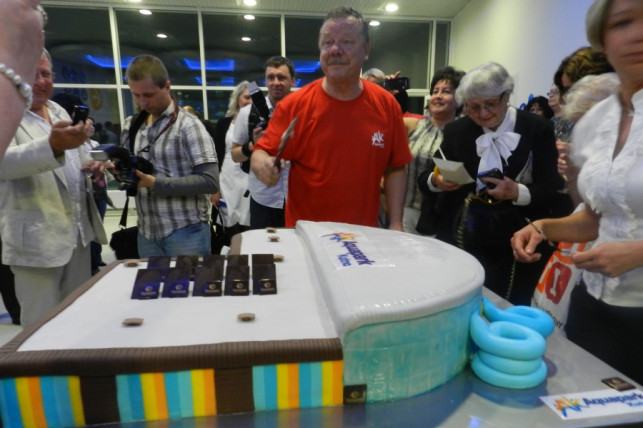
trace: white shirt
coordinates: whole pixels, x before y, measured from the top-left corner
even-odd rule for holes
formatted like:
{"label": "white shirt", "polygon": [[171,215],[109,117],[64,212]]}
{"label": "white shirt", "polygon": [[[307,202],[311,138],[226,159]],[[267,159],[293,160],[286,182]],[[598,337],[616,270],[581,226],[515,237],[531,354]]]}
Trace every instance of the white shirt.
{"label": "white shirt", "polygon": [[[249,173],[248,184],[248,189],[252,198],[259,204],[273,208],[284,208],[284,204],[287,194],[287,182],[290,168],[290,164],[286,162],[286,166],[281,171],[279,181],[273,186],[268,186],[262,183],[251,170]],[[237,145],[242,145],[251,140],[248,128],[248,118],[252,105],[246,105],[239,112],[236,119],[234,128],[233,143]],[[267,96],[266,101],[269,107],[273,108]]]}
{"label": "white shirt", "polygon": [[[643,193],[640,186],[643,181],[643,90],[636,93],[632,99],[635,111],[630,131],[625,144],[620,153],[613,159],[614,148],[617,140],[621,114],[621,105],[617,95],[613,95],[596,105],[586,113],[574,128],[572,135],[572,161],[581,168],[578,179],[578,190],[583,199],[592,209],[601,214],[598,236],[593,246],[595,248],[605,242],[643,241]],[[583,271],[583,279],[590,294],[598,299],[615,306],[638,307],[643,306],[643,266],[632,270],[616,278],[609,278],[598,273]]]}

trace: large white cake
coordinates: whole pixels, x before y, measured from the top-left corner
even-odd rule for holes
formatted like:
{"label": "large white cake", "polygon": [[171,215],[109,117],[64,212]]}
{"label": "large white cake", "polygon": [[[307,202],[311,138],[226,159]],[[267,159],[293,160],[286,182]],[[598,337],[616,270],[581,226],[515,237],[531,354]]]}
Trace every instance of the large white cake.
{"label": "large white cake", "polygon": [[[46,417],[55,427],[83,423],[127,422],[144,419],[162,419],[244,411],[334,405],[344,402],[372,402],[412,396],[442,385],[462,370],[470,357],[469,317],[480,305],[484,270],[469,254],[436,240],[394,231],[337,223],[298,222],[296,229],[258,230],[242,233],[238,251],[242,254],[282,254],[285,260],[276,264],[278,294],[270,295],[170,298],[139,300],[129,298],[139,268],[117,263],[69,299],[47,320],[0,351],[0,415],[5,423],[13,418]],[[143,318],[142,326],[126,327],[121,322],[128,318]],[[237,315],[248,311],[256,315],[253,322],[239,322]],[[36,383],[25,388],[24,382]]]}

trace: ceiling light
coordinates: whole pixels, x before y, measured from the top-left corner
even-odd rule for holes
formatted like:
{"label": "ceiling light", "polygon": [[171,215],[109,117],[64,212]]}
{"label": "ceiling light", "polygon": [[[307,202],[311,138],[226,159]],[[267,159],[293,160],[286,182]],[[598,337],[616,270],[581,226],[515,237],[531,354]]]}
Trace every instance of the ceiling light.
{"label": "ceiling light", "polygon": [[253,7],[257,5],[257,1],[255,0],[243,0],[243,4],[250,7]]}
{"label": "ceiling light", "polygon": [[242,41],[247,42],[251,41],[251,38],[246,36],[245,36],[241,38]]}
{"label": "ceiling light", "polygon": [[380,25],[380,22],[376,20],[373,20],[369,22],[369,25],[375,27]]}
{"label": "ceiling light", "polygon": [[143,1],[141,0],[129,0],[129,2],[134,3],[140,3]]}
{"label": "ceiling light", "polygon": [[398,5],[395,3],[390,3],[385,6],[385,10],[388,12],[396,12],[398,9]]}
{"label": "ceiling light", "polygon": [[164,39],[168,37],[166,34],[160,33],[156,35],[159,39],[160,38]]}
{"label": "ceiling light", "polygon": [[244,15],[243,18],[246,20],[255,20],[255,16],[250,14],[246,14],[248,15]]}
{"label": "ceiling light", "polygon": [[139,9],[139,13],[143,15],[152,15],[152,12],[149,10],[145,9],[141,9],[140,11]]}

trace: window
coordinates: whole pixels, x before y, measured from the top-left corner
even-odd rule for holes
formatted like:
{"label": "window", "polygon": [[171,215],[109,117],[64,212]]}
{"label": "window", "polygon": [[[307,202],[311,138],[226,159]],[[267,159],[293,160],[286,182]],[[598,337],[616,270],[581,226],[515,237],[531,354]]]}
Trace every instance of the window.
{"label": "window", "polygon": [[[243,80],[254,81],[263,87],[264,65],[267,59],[275,55],[281,55],[280,28],[280,17],[256,16],[254,20],[245,20],[242,15],[218,15],[204,14],[203,18],[206,80],[208,86],[223,86],[234,87]],[[244,36],[250,39],[243,42]]]}
{"label": "window", "polygon": [[[201,85],[201,69],[199,49],[198,24],[198,15],[194,13],[164,12],[153,10],[151,15],[143,15],[135,10],[116,10],[116,17],[120,46],[121,63],[124,78],[125,70],[130,61],[139,54],[151,54],[160,58],[164,63],[168,71],[172,85]],[[163,34],[167,38],[158,38],[157,34]]]}

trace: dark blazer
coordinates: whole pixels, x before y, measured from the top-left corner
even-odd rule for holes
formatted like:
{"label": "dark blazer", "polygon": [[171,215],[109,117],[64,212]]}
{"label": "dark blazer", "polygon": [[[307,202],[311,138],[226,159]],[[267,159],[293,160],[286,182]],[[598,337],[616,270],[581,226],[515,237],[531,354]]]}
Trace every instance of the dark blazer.
{"label": "dark blazer", "polygon": [[[531,201],[529,205],[516,207],[525,218],[536,219],[550,216],[553,203],[556,199],[557,191],[565,185],[557,172],[557,150],[555,146],[555,139],[552,122],[530,112],[518,110],[514,132],[521,135],[518,145],[504,167],[504,175],[514,179],[520,174],[531,157],[533,164],[533,183],[524,183],[531,193]],[[446,125],[441,149],[448,160],[463,162],[470,177],[476,177],[480,160],[476,150],[476,139],[483,134],[483,129],[467,116]],[[438,238],[451,243],[455,242],[452,234],[453,222],[467,194],[476,192],[476,183],[465,185],[456,191],[436,193],[430,192],[426,183],[431,170],[427,170],[418,177],[420,188],[426,193],[429,200],[433,200],[438,204],[434,208],[436,234]]]}

